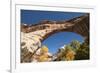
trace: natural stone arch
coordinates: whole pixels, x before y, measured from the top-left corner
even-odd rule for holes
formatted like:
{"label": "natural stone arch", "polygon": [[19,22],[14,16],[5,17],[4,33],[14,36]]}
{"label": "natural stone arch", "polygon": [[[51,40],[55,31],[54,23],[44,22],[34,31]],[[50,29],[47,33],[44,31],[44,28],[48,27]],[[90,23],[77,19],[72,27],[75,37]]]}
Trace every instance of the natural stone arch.
{"label": "natural stone arch", "polygon": [[[21,30],[22,34],[21,36],[23,40],[21,42],[24,40],[25,43],[26,41],[26,44],[29,43],[31,44],[26,45],[27,48],[28,46],[29,52],[31,49],[35,51],[31,52],[33,53],[32,55],[38,50],[41,45],[40,41],[41,42],[47,38],[51,35],[58,32],[66,31],[70,32],[74,32],[81,35],[82,36],[87,40],[88,40],[89,43],[89,14],[87,14],[79,17],[77,17],[72,19],[68,21],[59,21],[61,22],[55,21],[50,21],[46,20],[42,22],[44,23],[41,22],[41,23],[30,26],[24,25],[21,26]],[[33,44],[36,44],[35,46],[37,47],[35,48],[30,49],[32,48],[30,47],[34,47]],[[29,59],[32,57],[27,58]],[[36,37],[35,39],[33,38]]]}

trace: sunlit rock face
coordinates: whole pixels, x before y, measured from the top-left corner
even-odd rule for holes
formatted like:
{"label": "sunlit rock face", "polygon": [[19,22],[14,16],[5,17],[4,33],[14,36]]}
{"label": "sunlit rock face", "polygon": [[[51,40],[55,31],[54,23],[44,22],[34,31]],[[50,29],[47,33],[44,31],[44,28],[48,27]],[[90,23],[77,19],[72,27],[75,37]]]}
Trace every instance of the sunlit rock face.
{"label": "sunlit rock face", "polygon": [[30,57],[35,51],[36,50],[40,47],[41,47],[41,43],[38,37],[33,33],[27,33],[21,32],[21,58],[22,62],[30,62],[31,61],[31,57]]}
{"label": "sunlit rock face", "polygon": [[[72,19],[68,21],[62,21],[58,22],[56,21],[50,21],[46,20],[38,24],[29,26],[26,24],[22,24],[21,27],[21,62],[29,62],[38,61],[34,58],[37,58],[39,53],[40,53],[39,50],[41,46],[41,42],[47,38],[51,35],[58,32],[64,31],[73,32],[77,33],[81,35],[85,38],[88,38],[89,34],[89,16],[88,14],[83,16],[82,16]],[[33,57],[35,53],[37,53],[35,57]]]}

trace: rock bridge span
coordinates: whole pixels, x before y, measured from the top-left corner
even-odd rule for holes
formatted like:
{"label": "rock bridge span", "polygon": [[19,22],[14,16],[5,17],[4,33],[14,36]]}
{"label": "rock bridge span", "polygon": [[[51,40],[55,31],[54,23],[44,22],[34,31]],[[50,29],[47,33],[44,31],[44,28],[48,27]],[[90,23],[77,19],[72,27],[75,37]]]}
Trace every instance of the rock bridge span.
{"label": "rock bridge span", "polygon": [[[53,34],[59,32],[65,31],[70,32],[74,32],[81,35],[82,36],[87,40],[89,40],[89,14],[88,14],[78,17],[72,19],[67,21],[51,21],[45,20],[43,21],[38,24],[32,25],[31,26],[23,25],[22,23],[21,28],[21,47],[22,51],[21,58],[22,62],[25,62],[30,61],[33,54],[37,52],[35,51],[38,51],[39,47],[41,47],[41,42]],[[30,53],[30,57],[29,55]]]}

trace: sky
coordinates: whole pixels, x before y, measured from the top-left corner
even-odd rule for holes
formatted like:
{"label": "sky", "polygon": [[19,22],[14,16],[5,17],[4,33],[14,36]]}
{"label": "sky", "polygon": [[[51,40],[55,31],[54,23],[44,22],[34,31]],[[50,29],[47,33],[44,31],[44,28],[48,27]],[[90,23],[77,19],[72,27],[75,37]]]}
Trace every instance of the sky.
{"label": "sky", "polygon": [[[85,14],[86,13],[72,12],[63,12],[49,11],[43,11],[29,10],[21,10],[21,16],[20,14],[21,18],[21,23],[23,23],[29,25],[33,25],[38,23],[43,20],[49,20],[56,21],[67,20],[80,16]],[[66,44],[68,44],[73,40],[77,40],[81,42],[85,39],[80,35],[73,32],[61,32],[59,33],[53,34],[53,35],[49,37],[41,43],[43,44],[41,45],[45,45],[49,48],[49,52],[53,53],[53,54],[57,52],[58,49]]]}
{"label": "sky", "polygon": [[30,24],[34,24],[38,23],[43,20],[51,20],[55,21],[68,20],[72,18],[80,16],[85,14],[86,13],[72,12],[64,12],[50,11],[43,11],[29,10],[21,10],[21,23],[24,23],[30,25]]}
{"label": "sky", "polygon": [[49,50],[49,52],[53,53],[53,54],[57,52],[57,50],[64,46],[64,45],[68,44],[74,40],[78,40],[80,43],[83,42],[84,38],[80,35],[73,32],[62,32],[54,34],[45,40],[43,41],[42,45],[44,45],[48,46]]}

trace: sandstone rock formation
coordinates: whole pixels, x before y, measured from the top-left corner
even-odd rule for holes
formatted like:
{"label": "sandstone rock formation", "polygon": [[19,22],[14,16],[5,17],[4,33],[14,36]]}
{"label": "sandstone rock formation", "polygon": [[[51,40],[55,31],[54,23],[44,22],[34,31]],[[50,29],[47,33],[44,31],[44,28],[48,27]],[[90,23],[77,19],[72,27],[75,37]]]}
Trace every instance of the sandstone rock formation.
{"label": "sandstone rock formation", "polygon": [[88,39],[89,35],[89,14],[86,14],[86,15],[78,17],[75,18],[67,21],[58,21],[60,22],[54,21],[50,21],[46,20],[42,22],[41,22],[38,24],[33,25],[29,26],[27,24],[25,25],[22,24],[21,27],[21,62],[32,62],[33,60],[33,56],[35,53],[39,53],[38,51],[41,47],[41,45],[42,47],[41,42],[47,38],[51,35],[55,33],[64,31],[73,32],[77,33],[81,35],[86,39]]}

